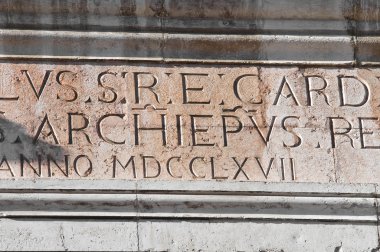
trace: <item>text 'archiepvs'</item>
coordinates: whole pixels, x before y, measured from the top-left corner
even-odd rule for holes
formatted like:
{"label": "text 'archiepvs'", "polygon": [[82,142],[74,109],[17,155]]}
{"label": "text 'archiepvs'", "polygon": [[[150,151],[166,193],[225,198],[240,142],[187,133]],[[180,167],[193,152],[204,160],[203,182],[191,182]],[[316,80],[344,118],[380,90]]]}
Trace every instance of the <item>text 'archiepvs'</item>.
{"label": "text 'archiepvs'", "polygon": [[380,72],[376,69],[343,69],[205,66],[201,67],[168,65],[103,65],[3,64],[1,70],[0,109],[3,114],[0,121],[0,148],[1,152],[0,177],[112,178],[131,179],[216,179],[274,181],[292,180],[303,181],[336,181],[337,156],[349,153],[365,160],[366,152],[380,149],[379,120],[380,91],[378,91]]}

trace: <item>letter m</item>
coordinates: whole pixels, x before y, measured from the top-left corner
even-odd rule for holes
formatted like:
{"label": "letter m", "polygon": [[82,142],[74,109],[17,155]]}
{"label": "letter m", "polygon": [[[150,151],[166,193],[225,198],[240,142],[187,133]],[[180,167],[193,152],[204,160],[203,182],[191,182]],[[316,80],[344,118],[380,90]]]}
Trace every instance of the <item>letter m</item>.
{"label": "letter m", "polygon": [[113,158],[113,178],[117,177],[116,176],[116,167],[118,163],[125,171],[129,164],[133,165],[132,166],[132,170],[134,178],[136,178],[136,169],[135,165],[134,156],[131,156],[130,158],[124,166],[119,160],[118,160],[116,156],[112,156]]}

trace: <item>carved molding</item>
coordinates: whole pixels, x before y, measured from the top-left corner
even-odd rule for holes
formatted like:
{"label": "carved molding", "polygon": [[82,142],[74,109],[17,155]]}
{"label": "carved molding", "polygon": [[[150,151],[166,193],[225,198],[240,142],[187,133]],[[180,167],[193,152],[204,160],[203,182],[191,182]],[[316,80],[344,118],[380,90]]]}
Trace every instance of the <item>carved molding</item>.
{"label": "carved molding", "polygon": [[237,1],[193,1],[177,0],[155,1],[126,1],[122,0],[100,1],[35,1],[17,0],[18,4],[7,0],[0,3],[0,58],[24,59],[105,60],[216,63],[259,64],[328,65],[346,65],[351,66],[376,65],[380,62],[378,30],[379,23],[377,12],[380,4],[376,1],[343,1],[339,0],[327,1],[320,0],[311,2],[298,0],[274,1],[245,0]]}
{"label": "carved molding", "polygon": [[311,2],[300,0],[285,0],[281,1],[271,0],[262,1],[258,0],[242,0],[236,1],[222,0],[218,1],[184,0],[167,0],[163,1],[141,0],[121,0],[99,1],[91,0],[78,2],[74,1],[39,0],[30,1],[26,0],[17,0],[17,4],[12,0],[0,2],[0,27],[8,29],[34,29],[67,30],[118,31],[136,31],[200,33],[281,34],[302,33],[306,35],[312,34],[319,35],[323,34],[338,35],[352,34],[353,35],[378,33],[378,15],[376,10],[379,6],[378,1],[370,1],[316,0]]}
{"label": "carved molding", "polygon": [[134,218],[224,219],[246,219],[295,221],[299,220],[316,221],[354,222],[377,223],[377,194],[375,185],[337,185],[331,184],[327,185],[312,183],[286,183],[282,184],[253,182],[221,182],[209,181],[205,182],[167,181],[122,181],[118,180],[82,181],[68,180],[64,181],[38,180],[34,181],[22,180],[3,180],[0,191],[0,217],[51,217],[55,218],[70,217]]}
{"label": "carved molding", "polygon": [[[257,35],[218,35],[194,34],[129,33],[95,32],[53,31],[11,30],[2,30],[0,38],[0,58],[7,59],[46,59],[78,60],[143,61],[176,62],[255,64],[310,65],[344,65],[348,66],[358,64],[359,55],[355,53],[355,48],[349,36],[326,37],[319,36]],[[365,52],[375,50],[378,44],[372,42],[366,44]],[[369,55],[372,61],[377,60],[374,54]]]}

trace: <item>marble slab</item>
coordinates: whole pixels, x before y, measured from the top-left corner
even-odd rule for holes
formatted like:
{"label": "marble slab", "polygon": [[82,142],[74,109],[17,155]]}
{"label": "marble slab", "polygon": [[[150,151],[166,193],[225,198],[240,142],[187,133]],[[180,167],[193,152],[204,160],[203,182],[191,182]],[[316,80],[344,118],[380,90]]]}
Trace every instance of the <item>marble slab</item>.
{"label": "marble slab", "polygon": [[290,182],[378,183],[380,176],[377,165],[380,161],[380,108],[380,94],[377,87],[380,83],[380,70],[376,68],[312,67],[291,67],[246,65],[240,66],[142,63],[60,62],[4,62],[0,66],[0,149],[1,153],[0,178],[100,179],[151,180],[222,180]]}

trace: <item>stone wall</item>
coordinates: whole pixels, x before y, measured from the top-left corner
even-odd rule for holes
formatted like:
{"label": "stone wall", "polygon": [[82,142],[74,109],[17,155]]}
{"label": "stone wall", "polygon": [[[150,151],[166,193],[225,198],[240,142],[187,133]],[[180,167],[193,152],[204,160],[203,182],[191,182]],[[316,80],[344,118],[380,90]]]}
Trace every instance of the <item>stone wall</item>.
{"label": "stone wall", "polygon": [[378,195],[380,138],[379,112],[380,56],[378,33],[380,3],[376,1],[233,0],[210,1],[160,0],[115,0],[101,1],[9,0],[0,2],[0,250],[197,251],[379,251]]}

